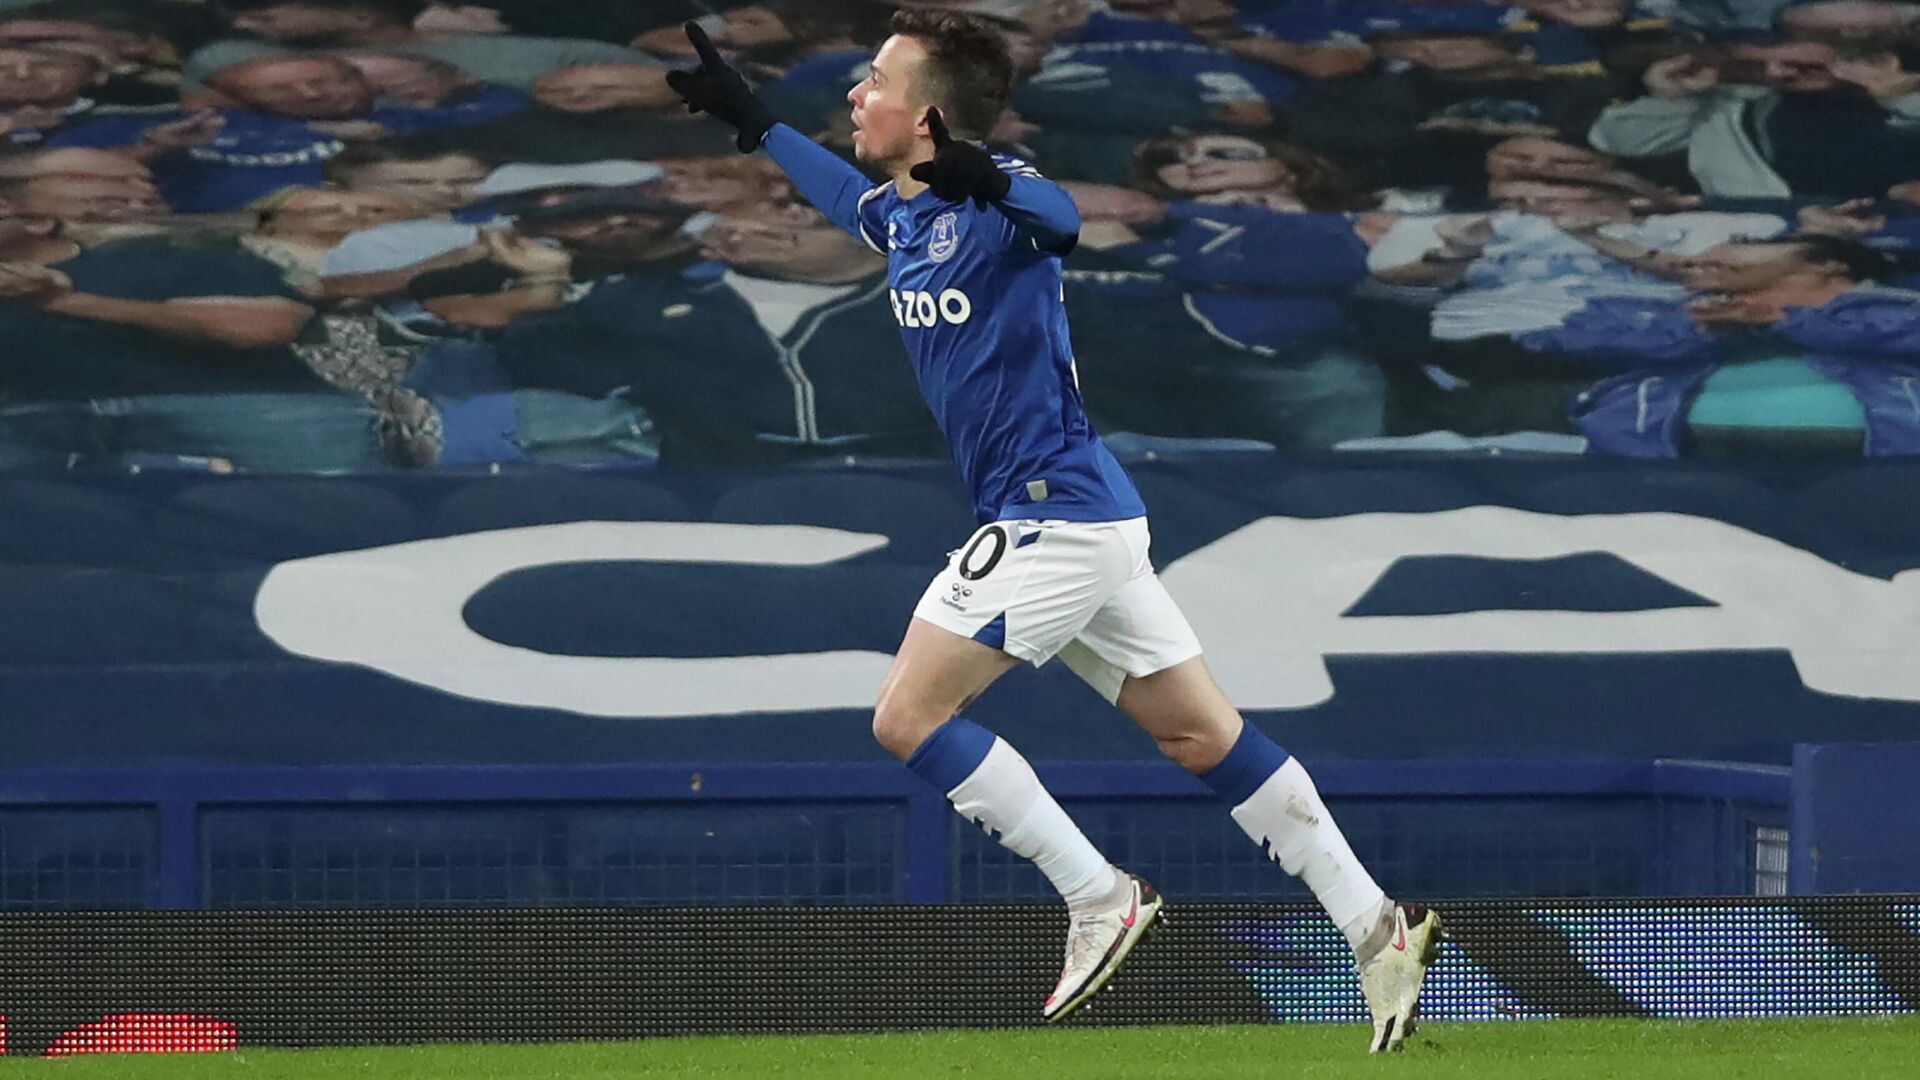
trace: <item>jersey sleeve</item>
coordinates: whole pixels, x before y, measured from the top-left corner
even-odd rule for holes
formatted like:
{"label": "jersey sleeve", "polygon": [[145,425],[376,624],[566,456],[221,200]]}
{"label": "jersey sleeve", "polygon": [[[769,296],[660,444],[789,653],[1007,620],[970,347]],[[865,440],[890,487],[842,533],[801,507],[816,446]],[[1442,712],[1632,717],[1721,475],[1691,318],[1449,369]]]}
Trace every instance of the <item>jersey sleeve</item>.
{"label": "jersey sleeve", "polygon": [[879,194],[885,187],[872,184],[862,172],[785,123],[775,123],[761,144],[792,180],[799,192],[832,222],[861,239],[872,249],[885,255],[884,226],[880,221]]}
{"label": "jersey sleeve", "polygon": [[1065,190],[1043,176],[1032,166],[1016,158],[996,157],[997,166],[1010,177],[1009,192],[997,205],[1008,226],[1003,236],[1009,253],[1034,253],[1065,257],[1077,243],[1081,222],[1077,208]]}

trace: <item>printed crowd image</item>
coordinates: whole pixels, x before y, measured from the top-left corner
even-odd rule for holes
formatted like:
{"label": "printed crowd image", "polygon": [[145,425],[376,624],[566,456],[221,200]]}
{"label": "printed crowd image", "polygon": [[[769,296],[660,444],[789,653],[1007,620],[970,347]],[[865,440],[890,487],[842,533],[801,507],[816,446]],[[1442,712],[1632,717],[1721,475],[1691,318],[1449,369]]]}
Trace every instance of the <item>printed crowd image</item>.
{"label": "printed crowd image", "polygon": [[1920,4],[1906,0],[1182,0],[797,0],[438,4],[410,0],[47,0],[0,6],[0,471],[167,469],[213,472],[370,472],[521,464],[717,466],[944,458],[946,448],[898,342],[909,318],[990,318],[991,311],[890,292],[884,253],[824,218],[765,154],[682,104],[667,77],[698,64],[683,24],[697,21],[777,120],[853,162],[851,100],[899,7],[961,9],[992,22],[1010,42],[1017,85],[983,142],[1065,187],[1081,229],[1062,265],[1075,368],[1088,417],[1117,452],[1452,453],[1832,461],[1920,452]]}

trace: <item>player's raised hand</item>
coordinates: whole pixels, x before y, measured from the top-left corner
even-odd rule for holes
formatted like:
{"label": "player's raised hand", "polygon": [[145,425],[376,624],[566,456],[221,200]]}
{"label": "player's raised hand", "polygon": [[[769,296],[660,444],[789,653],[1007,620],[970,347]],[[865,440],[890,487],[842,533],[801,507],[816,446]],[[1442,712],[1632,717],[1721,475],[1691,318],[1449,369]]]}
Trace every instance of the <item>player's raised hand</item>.
{"label": "player's raised hand", "polygon": [[945,123],[943,114],[935,107],[929,107],[925,116],[926,123],[928,124],[930,137],[937,152],[951,145],[954,141]]}
{"label": "player's raised hand", "polygon": [[933,159],[914,165],[909,171],[910,177],[927,184],[941,200],[955,202],[972,198],[981,209],[1005,197],[1011,186],[1011,178],[1001,170],[988,152],[978,145],[952,137],[939,110],[930,106],[925,118],[935,150]]}
{"label": "player's raised hand", "polygon": [[774,121],[741,74],[721,56],[704,29],[690,20],[683,26],[700,62],[695,69],[669,71],[666,77],[668,84],[681,98],[690,112],[706,112],[737,129],[736,147],[743,153],[750,153],[757,148]]}

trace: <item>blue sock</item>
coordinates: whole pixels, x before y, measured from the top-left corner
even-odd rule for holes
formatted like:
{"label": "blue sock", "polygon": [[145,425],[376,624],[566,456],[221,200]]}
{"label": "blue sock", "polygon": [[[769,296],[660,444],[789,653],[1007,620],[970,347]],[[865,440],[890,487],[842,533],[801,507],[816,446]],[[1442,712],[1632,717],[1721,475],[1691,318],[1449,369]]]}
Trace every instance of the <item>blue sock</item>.
{"label": "blue sock", "polygon": [[908,768],[945,794],[951,793],[980,767],[997,738],[992,732],[962,717],[955,717],[942,725],[917,748],[906,762]]}
{"label": "blue sock", "polygon": [[1290,755],[1251,723],[1247,722],[1233,747],[1222,761],[1199,777],[1230,805],[1237,807],[1244,803],[1289,760]]}

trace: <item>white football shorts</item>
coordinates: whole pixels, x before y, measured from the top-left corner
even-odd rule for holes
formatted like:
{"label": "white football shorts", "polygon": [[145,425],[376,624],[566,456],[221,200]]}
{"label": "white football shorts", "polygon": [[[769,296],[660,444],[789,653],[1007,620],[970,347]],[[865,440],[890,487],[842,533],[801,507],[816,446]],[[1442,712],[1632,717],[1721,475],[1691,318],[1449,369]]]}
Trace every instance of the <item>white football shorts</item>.
{"label": "white football shorts", "polygon": [[1116,699],[1126,678],[1150,675],[1201,654],[1197,637],[1154,571],[1149,558],[1150,534],[1146,517],[1110,522],[1039,520],[998,521],[980,528],[932,581],[916,607],[914,616],[961,636],[988,644],[1037,667],[1055,656],[1109,700]]}

